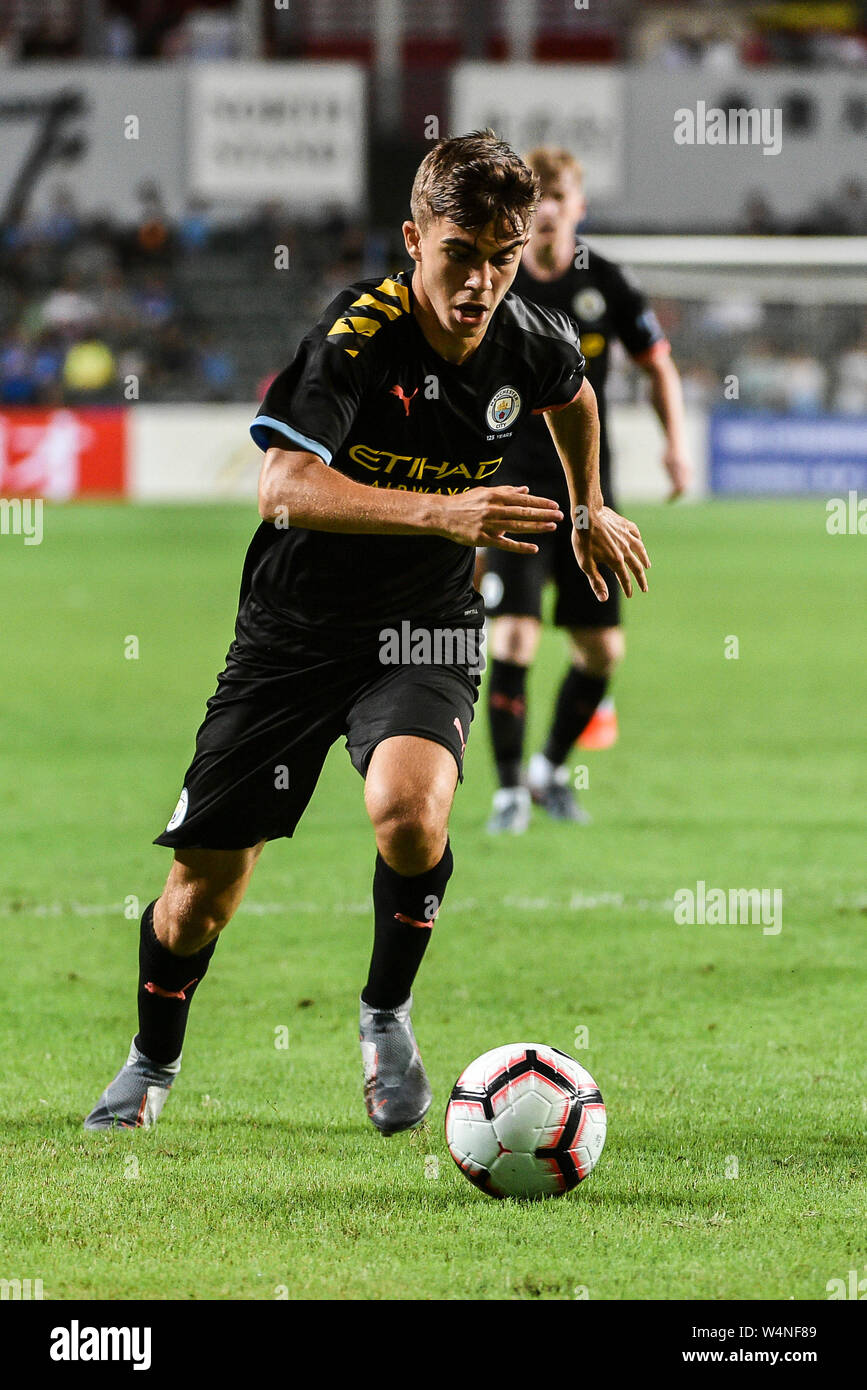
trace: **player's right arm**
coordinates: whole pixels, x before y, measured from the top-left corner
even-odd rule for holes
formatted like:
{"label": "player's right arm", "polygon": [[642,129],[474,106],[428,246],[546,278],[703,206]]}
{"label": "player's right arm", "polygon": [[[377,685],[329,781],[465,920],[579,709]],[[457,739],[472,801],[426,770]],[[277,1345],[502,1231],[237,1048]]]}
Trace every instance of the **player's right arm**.
{"label": "player's right arm", "polygon": [[437,535],[467,546],[500,548],[518,553],[535,553],[538,547],[530,541],[513,539],[506,532],[517,536],[555,530],[563,514],[551,499],[531,496],[527,487],[478,487],[451,496],[374,488],[349,478],[310,452],[271,446],[266,453],[259,480],[259,509],[262,519],[279,525],[350,534]]}
{"label": "player's right arm", "polygon": [[341,292],[299,347],[290,365],[271,383],[250,433],[265,453],[259,488],[259,507],[262,518],[280,525],[350,534],[437,535],[470,547],[491,547],[531,554],[539,548],[527,540],[508,538],[506,531],[519,535],[554,530],[562,515],[554,501],[530,496],[528,488],[482,487],[447,495],[373,487],[350,478],[330,463],[347,437],[366,393],[377,387],[376,346],[384,340],[360,331],[352,310],[363,304],[364,319],[379,320],[382,329],[395,313],[398,287],[387,283],[357,299],[357,286]]}

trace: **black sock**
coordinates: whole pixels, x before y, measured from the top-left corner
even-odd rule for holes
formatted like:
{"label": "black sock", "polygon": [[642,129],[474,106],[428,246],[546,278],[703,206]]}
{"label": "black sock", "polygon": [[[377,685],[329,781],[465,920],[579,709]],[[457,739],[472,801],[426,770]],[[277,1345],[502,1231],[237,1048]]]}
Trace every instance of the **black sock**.
{"label": "black sock", "polygon": [[453,859],[448,840],[443,856],[437,864],[420,875],[406,876],[396,873],[377,852],[373,886],[375,925],[374,943],[368,979],[362,994],[363,1001],[374,1008],[393,1009],[406,1001],[430,938],[433,925],[453,869]]}
{"label": "black sock", "polygon": [[526,716],[526,693],[527,667],[510,662],[494,659],[490,664],[490,675],[488,691],[488,712],[494,754],[500,786],[506,788],[520,786]]}
{"label": "black sock", "polygon": [[198,984],[204,976],[216,946],[216,939],[191,956],[182,957],[174,954],[159,942],[153,929],[153,901],[145,910],[141,919],[138,1002],[139,1030],[134,1042],[139,1051],[156,1064],[165,1065],[175,1060],[181,1053],[190,1004]]}
{"label": "black sock", "polygon": [[608,685],[608,678],[593,676],[571,666],[558,693],[551,729],[543,751],[548,760],[557,766],[565,762],[573,745],[586,727],[603,697]]}

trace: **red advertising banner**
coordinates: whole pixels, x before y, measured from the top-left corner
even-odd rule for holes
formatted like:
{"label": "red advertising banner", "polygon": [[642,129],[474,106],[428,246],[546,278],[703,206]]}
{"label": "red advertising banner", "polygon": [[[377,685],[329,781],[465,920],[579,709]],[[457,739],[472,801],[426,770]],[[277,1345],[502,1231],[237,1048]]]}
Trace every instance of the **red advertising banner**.
{"label": "red advertising banner", "polygon": [[89,495],[114,496],[125,494],[127,474],[127,412],[124,407],[86,408],[8,408],[0,409],[0,496],[38,497],[58,501]]}

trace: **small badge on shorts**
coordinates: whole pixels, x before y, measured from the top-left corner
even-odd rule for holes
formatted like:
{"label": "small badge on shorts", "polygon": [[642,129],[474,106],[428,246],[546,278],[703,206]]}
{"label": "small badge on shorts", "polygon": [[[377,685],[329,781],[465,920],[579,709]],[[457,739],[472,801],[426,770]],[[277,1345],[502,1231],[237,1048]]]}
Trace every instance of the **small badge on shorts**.
{"label": "small badge on shorts", "polygon": [[170,819],[166,828],[166,834],[179,826],[184,820],[187,814],[189,799],[187,787],[184,787],[181,793],[175,809]]}
{"label": "small badge on shorts", "polygon": [[489,571],[482,576],[481,585],[481,592],[487,609],[497,608],[502,601],[504,590],[504,584],[502,578],[496,573]]}
{"label": "small badge on shorts", "polygon": [[486,412],[486,419],[489,427],[493,430],[498,432],[504,430],[514,423],[521,409],[521,399],[519,393],[510,386],[504,386],[499,389],[490,400]]}

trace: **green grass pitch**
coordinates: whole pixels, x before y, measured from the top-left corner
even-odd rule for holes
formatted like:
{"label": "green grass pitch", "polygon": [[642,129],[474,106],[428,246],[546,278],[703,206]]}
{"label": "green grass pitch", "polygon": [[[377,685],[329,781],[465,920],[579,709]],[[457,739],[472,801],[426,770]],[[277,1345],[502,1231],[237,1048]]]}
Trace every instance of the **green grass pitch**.
{"label": "green grass pitch", "polygon": [[[198,724],[231,635],[242,557],[256,519],[250,508],[81,506],[47,509],[41,547],[2,536],[3,885],[0,889],[3,1185],[0,1277],[42,1278],[46,1298],[825,1299],[827,1282],[867,1265],[863,772],[865,540],[826,534],[824,501],[817,501],[633,508],[653,556],[650,593],[627,606],[629,655],[615,686],[622,736],[613,750],[574,756],[589,769],[590,828],[535,822],[524,838],[490,841],[482,830],[493,786],[484,715],[479,708],[451,824],[457,869],[416,989],[415,1027],[436,1094],[427,1129],[385,1141],[370,1128],[361,1103],[356,1001],[369,957],[373,847],[358,778],[338,744],[295,839],[270,845],[192,1009],[183,1072],[155,1132],[85,1135],[80,1121],[124,1058],[133,1031],[137,929],[123,905],[158,893],[171,856],[150,844],[173,810]],[[597,1078],[609,1110],[608,1144],[595,1174],[566,1199],[528,1205],[488,1200],[465,1181],[446,1152],[441,1121],[450,1086],[463,1066],[488,1047],[515,1040],[543,1040],[577,1056]],[[675,924],[671,897],[700,879],[709,886],[782,889],[783,926]],[[532,746],[539,746],[564,658],[561,635],[548,631],[531,687]],[[139,639],[138,660],[123,655],[130,636]]]}

